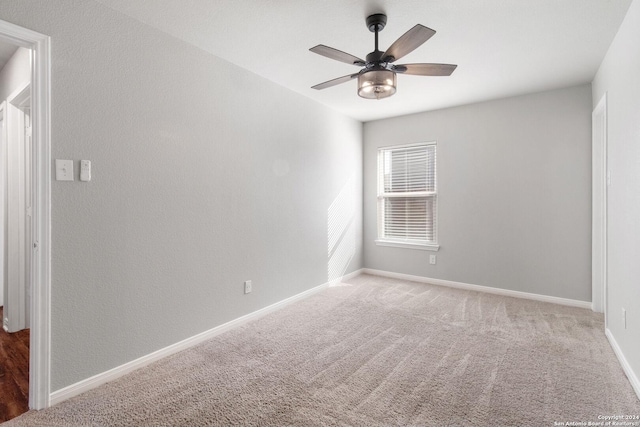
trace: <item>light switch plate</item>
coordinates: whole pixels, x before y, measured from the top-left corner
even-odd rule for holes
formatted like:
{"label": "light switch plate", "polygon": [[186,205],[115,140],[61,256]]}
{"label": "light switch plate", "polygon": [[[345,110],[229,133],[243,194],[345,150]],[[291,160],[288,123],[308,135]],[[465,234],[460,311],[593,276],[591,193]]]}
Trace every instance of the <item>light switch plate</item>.
{"label": "light switch plate", "polygon": [[56,181],[74,181],[73,166],[73,161],[69,160],[55,159],[56,169]]}

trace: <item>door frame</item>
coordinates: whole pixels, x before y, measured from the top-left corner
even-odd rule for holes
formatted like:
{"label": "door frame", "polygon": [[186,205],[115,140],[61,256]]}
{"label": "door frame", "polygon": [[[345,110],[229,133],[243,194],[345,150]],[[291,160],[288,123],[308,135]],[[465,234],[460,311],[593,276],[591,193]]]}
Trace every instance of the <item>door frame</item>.
{"label": "door frame", "polygon": [[[6,159],[7,155],[7,144],[6,146],[7,137],[5,133],[6,127],[6,100],[0,100],[0,189],[0,276],[0,305],[4,305],[4,292],[7,281],[6,266],[6,259],[7,254],[6,243],[7,228],[5,223],[6,215],[5,206],[7,172],[8,163]],[[0,327],[4,327],[4,317],[0,321]]]}
{"label": "door frame", "polygon": [[607,115],[607,94],[605,93],[599,101],[592,113],[592,311],[605,313],[605,328],[606,326],[607,302],[607,284],[608,274],[607,267],[608,263],[607,252],[607,222],[608,188],[610,184],[610,178],[608,166]]}
{"label": "door frame", "polygon": [[51,152],[51,109],[50,105],[51,81],[51,42],[50,37],[5,21],[0,20],[0,40],[31,49],[31,102],[32,124],[32,206],[33,210],[32,223],[33,242],[29,242],[32,248],[31,288],[32,292],[30,320],[31,324],[30,341],[29,392],[29,408],[34,409],[44,409],[50,405],[50,350],[51,332],[50,328],[51,284],[51,171],[52,167]]}

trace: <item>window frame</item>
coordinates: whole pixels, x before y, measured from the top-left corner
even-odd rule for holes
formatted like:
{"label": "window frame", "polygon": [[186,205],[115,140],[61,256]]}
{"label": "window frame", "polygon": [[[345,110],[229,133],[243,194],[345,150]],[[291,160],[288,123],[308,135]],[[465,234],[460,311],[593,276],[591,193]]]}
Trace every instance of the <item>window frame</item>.
{"label": "window frame", "polygon": [[[376,215],[377,221],[377,238],[375,241],[376,245],[381,246],[405,248],[432,251],[438,251],[440,246],[438,242],[439,238],[438,227],[438,194],[437,141],[425,141],[415,143],[378,147],[376,163],[377,199],[376,207],[377,211]],[[433,197],[435,202],[434,215],[435,221],[434,227],[435,233],[435,240],[433,241],[391,238],[389,237],[383,237],[384,231],[384,207],[384,200],[389,198],[389,193],[384,193],[384,173],[381,169],[381,156],[388,151],[406,149],[417,147],[426,147],[429,146],[434,146],[436,155],[434,171],[434,181],[435,183],[433,192],[416,192],[417,194],[406,193],[401,193],[403,197],[413,197],[417,198],[428,197]]]}

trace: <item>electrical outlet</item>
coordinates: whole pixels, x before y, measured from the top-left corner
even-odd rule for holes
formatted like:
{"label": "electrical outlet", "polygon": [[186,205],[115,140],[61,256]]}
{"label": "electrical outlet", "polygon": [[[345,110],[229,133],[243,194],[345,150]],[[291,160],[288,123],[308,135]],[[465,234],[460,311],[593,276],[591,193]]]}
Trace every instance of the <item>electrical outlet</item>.
{"label": "electrical outlet", "polygon": [[252,292],[252,281],[250,280],[244,282],[244,293],[247,294]]}
{"label": "electrical outlet", "polygon": [[436,255],[430,255],[429,260],[430,264],[435,265],[436,263]]}
{"label": "electrical outlet", "polygon": [[622,314],[623,328],[626,329],[627,329],[627,322],[626,315],[626,311],[623,307],[622,310]]}

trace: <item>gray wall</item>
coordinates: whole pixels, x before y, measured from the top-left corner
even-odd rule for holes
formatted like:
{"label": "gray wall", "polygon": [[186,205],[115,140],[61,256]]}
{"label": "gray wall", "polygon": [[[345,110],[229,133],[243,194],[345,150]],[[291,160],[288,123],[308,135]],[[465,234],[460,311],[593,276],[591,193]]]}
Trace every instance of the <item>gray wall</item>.
{"label": "gray wall", "polygon": [[[364,267],[426,277],[586,301],[591,300],[591,88],[589,84],[571,88],[365,123],[364,176]],[[440,247],[436,265],[429,265],[428,258],[433,252],[376,245],[376,160],[378,147],[421,141],[438,141],[438,230]]]}
{"label": "gray wall", "polygon": [[[362,124],[92,1],[1,0],[0,19],[52,36],[52,158],[91,159],[94,174],[91,183],[79,183],[76,161],[76,182],[52,182],[52,391],[107,370],[328,281],[338,274],[350,272],[362,267]],[[253,279],[253,294],[243,295],[243,280]],[[329,230],[330,219],[343,230]]]}
{"label": "gray wall", "polygon": [[[626,17],[609,49],[593,82],[593,107],[607,92],[608,132],[608,164],[611,175],[611,184],[608,188],[608,268],[607,325],[635,374],[636,392],[640,394],[638,379],[640,372],[640,265],[640,248],[638,237],[640,233],[640,193],[637,186],[640,181],[640,86],[640,52],[637,47],[640,36],[640,1],[634,0],[627,13]],[[622,308],[627,309],[627,327],[625,330],[622,319]]]}

